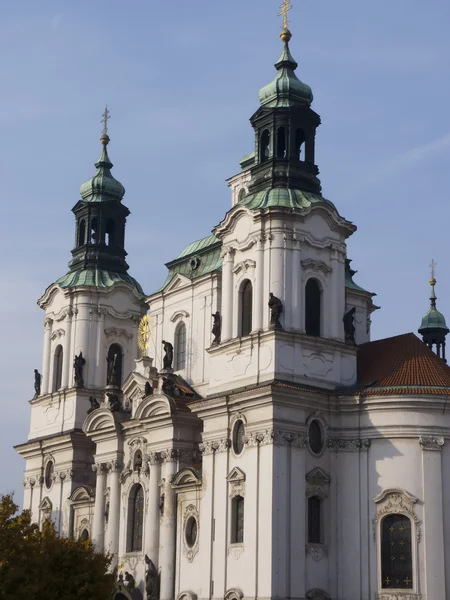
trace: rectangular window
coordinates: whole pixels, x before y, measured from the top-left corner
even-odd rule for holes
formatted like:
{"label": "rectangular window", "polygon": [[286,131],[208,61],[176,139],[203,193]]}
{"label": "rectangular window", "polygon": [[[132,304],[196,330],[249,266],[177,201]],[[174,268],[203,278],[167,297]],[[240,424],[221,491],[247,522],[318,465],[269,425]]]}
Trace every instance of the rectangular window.
{"label": "rectangular window", "polygon": [[315,496],[311,496],[313,497],[308,498],[308,543],[319,544],[322,542],[321,537],[321,499]]}
{"label": "rectangular window", "polygon": [[231,539],[231,543],[243,543],[244,535],[244,497],[238,496],[232,499],[232,524]]}

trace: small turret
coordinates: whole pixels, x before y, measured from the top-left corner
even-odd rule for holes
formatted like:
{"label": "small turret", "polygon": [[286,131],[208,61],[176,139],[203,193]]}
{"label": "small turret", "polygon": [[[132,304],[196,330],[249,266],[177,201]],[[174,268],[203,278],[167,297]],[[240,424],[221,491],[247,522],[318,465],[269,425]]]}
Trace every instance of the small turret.
{"label": "small turret", "polygon": [[423,341],[430,349],[434,350],[433,346],[436,346],[435,350],[436,354],[446,362],[445,352],[446,336],[449,332],[444,315],[436,309],[436,305],[435,284],[436,286],[435,271],[436,264],[434,259],[431,264],[432,272],[432,277],[430,280],[431,289],[430,302],[430,310],[424,316],[420,327],[418,331],[422,337]]}

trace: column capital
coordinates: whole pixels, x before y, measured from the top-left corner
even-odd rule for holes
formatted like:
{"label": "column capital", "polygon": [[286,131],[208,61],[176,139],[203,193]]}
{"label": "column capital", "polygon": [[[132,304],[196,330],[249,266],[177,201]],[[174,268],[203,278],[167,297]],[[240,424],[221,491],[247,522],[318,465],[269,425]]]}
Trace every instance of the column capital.
{"label": "column capital", "polygon": [[419,438],[419,443],[423,451],[442,451],[445,441],[443,437],[424,436]]}
{"label": "column capital", "polygon": [[175,462],[179,460],[180,456],[180,452],[178,449],[170,448],[172,449],[167,449],[160,452],[160,456],[163,463]]}
{"label": "column capital", "polygon": [[49,317],[45,317],[44,322],[44,328],[48,330],[50,330],[52,326],[53,322],[53,319]]}
{"label": "column capital", "polygon": [[123,463],[118,460],[111,460],[106,463],[106,468],[109,473],[120,473],[124,467]]}
{"label": "column capital", "polygon": [[92,465],[92,468],[93,472],[97,473],[97,475],[105,474],[107,471],[107,463],[99,462]]}
{"label": "column capital", "polygon": [[226,248],[222,248],[221,254],[221,258],[225,261],[232,261],[236,252],[235,248],[231,247],[224,247]]}

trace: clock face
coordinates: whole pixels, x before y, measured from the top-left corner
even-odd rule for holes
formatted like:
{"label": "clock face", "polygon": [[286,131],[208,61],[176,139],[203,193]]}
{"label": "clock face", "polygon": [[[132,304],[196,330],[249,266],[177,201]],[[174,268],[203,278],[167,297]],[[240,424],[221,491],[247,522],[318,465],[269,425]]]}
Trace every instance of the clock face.
{"label": "clock face", "polygon": [[142,317],[142,318],[139,324],[138,331],[138,346],[141,352],[141,356],[147,356],[147,345],[148,339],[150,332],[150,320],[147,314]]}

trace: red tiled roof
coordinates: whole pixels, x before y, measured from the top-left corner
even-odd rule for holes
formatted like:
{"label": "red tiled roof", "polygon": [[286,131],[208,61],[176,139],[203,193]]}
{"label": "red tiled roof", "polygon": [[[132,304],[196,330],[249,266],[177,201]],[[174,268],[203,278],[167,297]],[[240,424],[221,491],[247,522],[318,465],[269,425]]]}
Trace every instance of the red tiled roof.
{"label": "red tiled roof", "polygon": [[450,394],[450,368],[413,333],[409,333],[364,344],[358,348],[358,386],[364,395],[391,395],[406,394],[410,395],[423,394]]}

